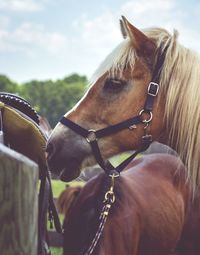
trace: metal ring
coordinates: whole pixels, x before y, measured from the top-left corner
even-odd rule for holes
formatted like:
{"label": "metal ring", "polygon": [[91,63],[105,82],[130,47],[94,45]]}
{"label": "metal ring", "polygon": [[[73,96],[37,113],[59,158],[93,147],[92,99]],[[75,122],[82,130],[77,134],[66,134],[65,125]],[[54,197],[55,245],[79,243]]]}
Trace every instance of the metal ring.
{"label": "metal ring", "polygon": [[111,179],[116,178],[120,176],[120,173],[119,172],[115,170],[111,170],[109,174],[109,177],[113,178]]}
{"label": "metal ring", "polygon": [[[143,109],[142,109],[139,114],[139,115],[141,118],[142,123],[147,123],[151,122],[151,121],[153,117],[153,113],[150,111],[146,111]],[[144,114],[150,115],[147,117],[149,118],[144,118],[143,120],[142,116]]]}
{"label": "metal ring", "polygon": [[91,129],[89,130],[88,131],[88,137],[87,135],[86,139],[88,143],[93,142],[97,140],[96,134],[96,130]]}

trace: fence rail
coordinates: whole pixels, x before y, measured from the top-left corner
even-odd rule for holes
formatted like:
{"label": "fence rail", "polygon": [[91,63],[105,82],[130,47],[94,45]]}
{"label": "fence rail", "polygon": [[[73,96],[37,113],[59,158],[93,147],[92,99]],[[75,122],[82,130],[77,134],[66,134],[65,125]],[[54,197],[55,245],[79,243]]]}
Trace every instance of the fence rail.
{"label": "fence rail", "polygon": [[16,152],[1,144],[0,145],[0,254],[13,255],[36,255],[37,253],[38,220],[38,199],[37,192],[38,172],[38,168],[36,164],[24,156]]}

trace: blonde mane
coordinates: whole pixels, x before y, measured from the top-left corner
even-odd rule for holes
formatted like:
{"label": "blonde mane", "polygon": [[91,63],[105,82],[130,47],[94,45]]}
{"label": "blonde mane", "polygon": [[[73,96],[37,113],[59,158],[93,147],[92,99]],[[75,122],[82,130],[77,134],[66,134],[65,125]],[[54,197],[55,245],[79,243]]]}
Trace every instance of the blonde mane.
{"label": "blonde mane", "polygon": [[[167,46],[166,56],[160,79],[160,99],[166,99],[165,112],[165,122],[166,126],[164,131],[167,135],[167,144],[176,150],[186,167],[188,180],[191,182],[193,191],[196,191],[200,185],[200,58],[196,53],[186,48],[178,43],[177,38],[178,34],[175,30],[172,35],[164,29],[157,28],[153,28],[144,31],[145,34],[156,42],[158,48]],[[109,72],[110,76],[121,75],[127,64],[133,68],[137,58],[136,52],[132,46],[129,38],[127,38],[112,52],[100,66],[93,77],[93,82],[107,72]]]}
{"label": "blonde mane", "polygon": [[188,181],[190,181],[192,186],[193,192],[197,191],[200,185],[200,104],[199,106],[200,98],[200,59],[198,54],[184,47],[177,42],[177,34],[176,32],[171,36],[169,35],[166,41],[168,48],[160,82],[162,97],[166,96],[165,114],[166,132],[168,135],[168,145],[175,149],[184,163],[187,169],[187,173]]}

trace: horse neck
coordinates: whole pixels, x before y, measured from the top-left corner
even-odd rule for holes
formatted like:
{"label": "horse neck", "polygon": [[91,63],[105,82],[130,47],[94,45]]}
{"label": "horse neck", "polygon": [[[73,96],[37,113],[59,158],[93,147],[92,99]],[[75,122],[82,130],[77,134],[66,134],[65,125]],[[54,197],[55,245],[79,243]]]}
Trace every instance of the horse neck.
{"label": "horse neck", "polygon": [[164,143],[170,146],[177,152],[187,168],[187,177],[191,184],[193,192],[199,191],[200,183],[200,109],[199,105],[200,99],[200,59],[198,55],[185,48],[180,46],[176,46],[177,48],[175,54],[174,52],[175,57],[167,56],[168,61],[161,76],[161,99],[166,97],[165,111],[164,109],[165,115],[165,128]]}

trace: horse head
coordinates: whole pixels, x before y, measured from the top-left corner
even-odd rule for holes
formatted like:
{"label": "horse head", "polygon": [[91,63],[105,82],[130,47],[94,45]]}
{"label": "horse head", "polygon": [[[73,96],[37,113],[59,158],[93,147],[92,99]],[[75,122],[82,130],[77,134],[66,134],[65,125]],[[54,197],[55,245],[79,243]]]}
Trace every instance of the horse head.
{"label": "horse head", "polygon": [[[93,76],[92,82],[83,98],[68,112],[63,116],[68,120],[88,130],[97,130],[111,126],[136,116],[143,110],[150,82],[156,77],[160,88],[158,94],[155,98],[151,113],[153,118],[149,124],[144,126],[144,122],[137,125],[133,125],[113,134],[98,139],[98,145],[103,157],[107,158],[123,151],[139,149],[142,145],[142,137],[144,134],[144,127],[151,135],[153,140],[161,141],[169,145],[179,153],[185,164],[191,168],[194,168],[194,163],[200,170],[200,164],[199,160],[194,162],[192,153],[193,149],[189,152],[182,148],[186,145],[195,147],[195,137],[200,135],[195,131],[193,132],[191,141],[188,140],[188,131],[193,122],[192,130],[198,130],[200,114],[200,109],[197,104],[195,108],[198,113],[198,120],[194,122],[190,113],[191,105],[189,105],[197,96],[200,100],[200,96],[196,80],[200,78],[194,63],[199,67],[200,63],[199,58],[193,53],[178,43],[176,30],[173,35],[161,28],[153,28],[141,31],[134,26],[123,16],[120,24],[124,39],[103,62]],[[49,168],[54,173],[66,181],[73,179],[79,175],[82,168],[86,166],[94,164],[95,160],[90,145],[86,139],[61,123],[58,123],[52,133],[47,146]],[[195,183],[198,176],[197,170],[193,170],[188,175],[193,177]],[[193,84],[193,90],[190,89],[190,84]],[[199,148],[195,154],[197,155],[200,150]],[[143,116],[143,118],[148,118],[148,116]],[[181,131],[177,128],[181,126]],[[161,66],[158,62],[162,62]]]}

